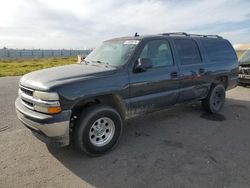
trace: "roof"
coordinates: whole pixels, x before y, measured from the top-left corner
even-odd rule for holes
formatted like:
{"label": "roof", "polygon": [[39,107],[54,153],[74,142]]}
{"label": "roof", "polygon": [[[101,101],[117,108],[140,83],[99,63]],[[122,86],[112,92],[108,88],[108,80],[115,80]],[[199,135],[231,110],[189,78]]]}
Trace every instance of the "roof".
{"label": "roof", "polygon": [[107,41],[124,40],[140,40],[148,38],[157,37],[163,36],[163,37],[167,36],[172,37],[170,36],[179,37],[191,37],[195,38],[193,37],[204,38],[222,38],[221,36],[217,35],[206,35],[194,34],[190,34],[183,32],[176,32],[172,33],[164,33],[152,35],[137,35],[137,34],[136,32],[135,36],[130,36],[115,38],[108,40]]}

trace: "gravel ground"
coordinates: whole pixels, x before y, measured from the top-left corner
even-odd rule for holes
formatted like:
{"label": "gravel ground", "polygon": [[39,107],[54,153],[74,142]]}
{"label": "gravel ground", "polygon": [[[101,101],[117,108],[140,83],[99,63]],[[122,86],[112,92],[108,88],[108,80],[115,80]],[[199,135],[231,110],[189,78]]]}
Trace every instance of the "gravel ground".
{"label": "gravel ground", "polygon": [[48,147],[37,139],[17,120],[14,107],[14,101],[17,95],[18,77],[6,77],[0,79],[0,188],[11,187],[56,187],[60,188],[67,187],[171,187],[190,187],[194,188],[207,187],[249,187],[250,183],[250,114],[250,88],[238,87],[228,92],[225,106],[220,115],[206,115],[198,103],[177,106],[173,108],[127,121],[123,136],[119,145],[115,150],[102,157],[92,158],[79,154],[70,147],[62,148]]}

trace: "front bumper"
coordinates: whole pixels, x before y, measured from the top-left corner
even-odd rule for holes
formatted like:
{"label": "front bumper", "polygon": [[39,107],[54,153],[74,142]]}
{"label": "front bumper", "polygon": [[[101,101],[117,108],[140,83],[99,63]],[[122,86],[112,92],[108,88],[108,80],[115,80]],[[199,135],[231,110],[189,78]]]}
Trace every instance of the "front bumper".
{"label": "front bumper", "polygon": [[239,83],[248,84],[250,84],[250,75],[240,74],[239,75]]}
{"label": "front bumper", "polygon": [[17,98],[15,103],[16,111],[19,120],[28,128],[33,132],[35,136],[44,142],[52,144],[58,146],[64,146],[69,145],[69,128],[70,124],[71,110],[62,111],[61,113],[53,115],[41,114],[43,113],[36,112],[27,108],[21,103],[21,99]]}

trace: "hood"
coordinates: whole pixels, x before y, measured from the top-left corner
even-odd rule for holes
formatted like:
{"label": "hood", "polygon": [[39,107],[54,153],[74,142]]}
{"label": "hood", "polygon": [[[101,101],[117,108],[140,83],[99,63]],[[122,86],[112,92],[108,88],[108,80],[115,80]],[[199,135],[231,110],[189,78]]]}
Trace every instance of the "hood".
{"label": "hood", "polygon": [[239,64],[240,66],[245,67],[250,67],[250,61],[246,62],[241,62],[240,60]]}
{"label": "hood", "polygon": [[68,65],[50,68],[45,69],[32,72],[25,75],[21,78],[20,83],[22,85],[26,87],[38,90],[42,90],[46,91],[50,89],[52,87],[70,82],[84,79],[89,79],[103,76],[107,75],[112,74],[114,73],[116,69],[112,67],[98,66],[89,65],[81,64],[71,64],[73,65]]}

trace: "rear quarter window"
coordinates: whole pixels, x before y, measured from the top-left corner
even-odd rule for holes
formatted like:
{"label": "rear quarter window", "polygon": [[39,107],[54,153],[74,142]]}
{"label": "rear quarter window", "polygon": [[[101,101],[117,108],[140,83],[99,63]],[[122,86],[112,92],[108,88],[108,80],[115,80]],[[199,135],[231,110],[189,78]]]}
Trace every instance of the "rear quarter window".
{"label": "rear quarter window", "polygon": [[205,49],[209,60],[212,61],[226,61],[237,60],[237,58],[235,54],[234,50],[231,45],[227,40],[209,39],[201,39],[201,41]]}

